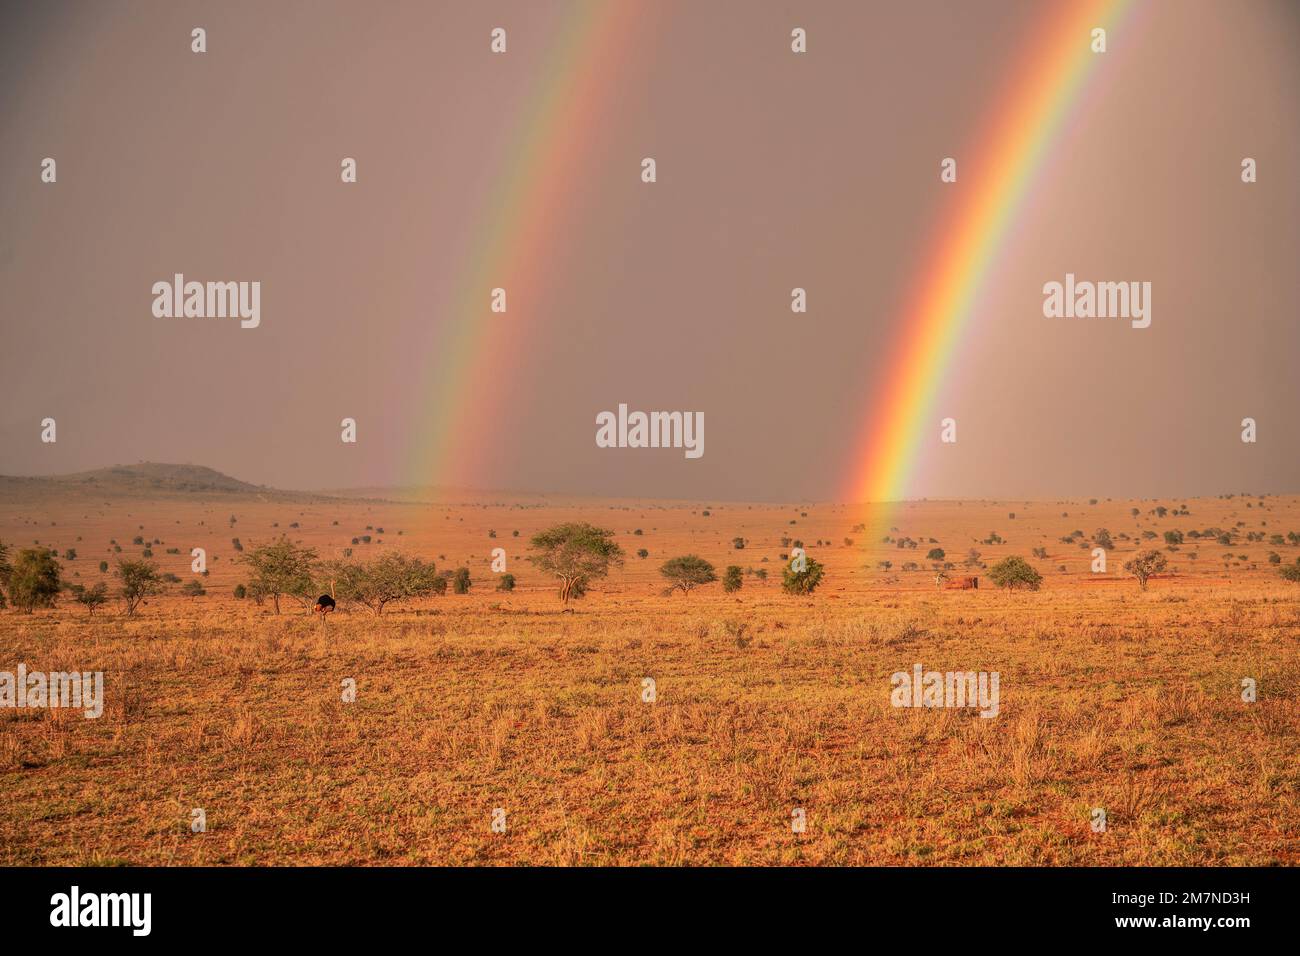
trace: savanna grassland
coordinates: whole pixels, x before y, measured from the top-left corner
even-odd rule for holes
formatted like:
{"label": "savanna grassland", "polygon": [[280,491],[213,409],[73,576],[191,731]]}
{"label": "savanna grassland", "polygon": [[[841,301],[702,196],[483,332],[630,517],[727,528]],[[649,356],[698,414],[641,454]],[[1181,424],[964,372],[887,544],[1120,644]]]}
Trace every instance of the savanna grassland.
{"label": "savanna grassland", "polygon": [[[154,597],[130,619],[113,603],[91,617],[70,599],[32,614],[0,611],[0,670],[103,670],[107,704],[98,721],[64,710],[0,710],[0,864],[1291,864],[1300,861],[1300,586],[1279,579],[1268,554],[1293,565],[1300,546],[1270,539],[1300,529],[1300,498],[1285,497],[1096,502],[917,502],[899,508],[873,536],[870,510],[846,506],[555,500],[531,496],[452,496],[434,503],[181,488],[166,482],[151,489],[11,484],[0,499],[0,539],[12,548],[57,547],[68,581],[113,581],[98,565],[150,549],[162,568],[190,581],[190,547],[208,549],[207,595]],[[295,601],[281,614],[231,593],[245,577],[232,537],[248,549],[283,533],[329,557],[401,549],[447,568],[470,567],[473,589],[391,606],[380,616],[345,607],[323,625]],[[551,583],[525,561],[532,533],[575,518],[613,529],[627,562],[565,611]],[[1000,711],[892,708],[889,676],[921,662],[927,670],[999,671]],[[755,571],[733,595],[714,584],[665,597],[657,567],[686,552]],[[1120,568],[1137,548],[1163,547],[1166,530],[1228,533],[1174,544],[1168,572],[1143,591]],[[779,586],[787,537],[827,567],[823,585],[811,596],[788,596]],[[996,592],[980,566],[1021,554],[1045,576],[1039,592]],[[927,552],[943,547],[954,577],[981,574],[980,590],[937,590]],[[519,588],[499,593],[487,562],[503,546]],[[1092,541],[1103,527],[1114,539],[1105,574],[1090,571]],[[205,810],[207,832],[190,833],[192,809]],[[792,809],[806,811],[807,832],[792,833]],[[493,809],[506,810],[506,833],[490,830]],[[1093,808],[1106,810],[1106,832],[1089,827]],[[1242,701],[1245,677],[1257,681],[1258,700]],[[642,702],[644,677],[655,679],[656,702]],[[339,687],[355,679],[356,702],[343,703]]]}

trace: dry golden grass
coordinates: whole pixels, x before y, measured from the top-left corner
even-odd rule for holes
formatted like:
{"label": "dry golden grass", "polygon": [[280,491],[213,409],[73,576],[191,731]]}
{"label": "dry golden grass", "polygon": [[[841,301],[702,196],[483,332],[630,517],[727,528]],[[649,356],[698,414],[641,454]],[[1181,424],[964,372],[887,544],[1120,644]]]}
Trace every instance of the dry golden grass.
{"label": "dry golden grass", "polygon": [[[108,539],[149,533],[188,549],[219,515],[218,536],[228,543],[230,512],[246,545],[284,529],[329,553],[367,525],[387,526],[384,543],[473,568],[478,588],[384,613],[337,613],[324,629],[298,607],[281,616],[228,595],[240,575],[229,554],[213,566],[210,597],[156,599],[134,620],[112,608],[91,620],[71,604],[33,615],[0,612],[0,668],[104,670],[108,703],[99,721],[60,711],[0,710],[0,864],[1259,864],[1300,862],[1300,591],[1270,575],[1263,555],[1277,549],[1291,562],[1300,550],[1245,543],[1229,549],[1252,558],[1224,576],[1217,547],[1201,546],[1200,577],[1179,551],[1176,575],[1141,593],[1131,581],[1100,586],[1086,572],[1086,552],[1051,543],[1074,528],[1135,532],[1128,505],[916,504],[897,521],[903,534],[932,536],[959,559],[975,537],[997,528],[1010,544],[980,548],[987,560],[1045,545],[1075,569],[1060,575],[1053,553],[1042,592],[936,591],[928,574],[877,571],[895,549],[842,541],[859,516],[844,508],[657,507],[645,504],[529,508],[348,503],[308,508],[176,501],[115,503],[100,517],[77,501],[0,514],[0,539],[78,547],[80,580],[90,583]],[[568,614],[521,558],[528,533],[575,515],[618,530],[629,564]],[[712,586],[685,598],[660,596],[653,569],[668,556],[693,550],[718,563],[778,569],[781,534],[799,536],[829,571],[821,592],[797,599],[751,577],[734,597]],[[987,670],[1001,673],[1000,715],[984,720],[971,711],[892,709],[889,676],[918,662],[933,670]],[[1267,522],[1266,532],[1300,529],[1297,501],[1271,498],[1261,514],[1241,500],[1192,502],[1191,518],[1140,521],[1155,530]],[[494,545],[506,547],[524,589],[510,596],[492,592],[483,562]],[[1241,701],[1241,678],[1258,679],[1258,702]],[[1091,808],[1107,810],[1107,832],[1090,831]],[[190,833],[190,811],[206,810],[207,833]],[[807,833],[791,833],[792,808],[806,809]],[[507,810],[507,833],[490,831],[495,807]],[[641,680],[655,678],[657,702],[642,703]],[[345,678],[358,682],[355,703],[340,699]],[[729,548],[736,534],[752,539],[744,552]]]}

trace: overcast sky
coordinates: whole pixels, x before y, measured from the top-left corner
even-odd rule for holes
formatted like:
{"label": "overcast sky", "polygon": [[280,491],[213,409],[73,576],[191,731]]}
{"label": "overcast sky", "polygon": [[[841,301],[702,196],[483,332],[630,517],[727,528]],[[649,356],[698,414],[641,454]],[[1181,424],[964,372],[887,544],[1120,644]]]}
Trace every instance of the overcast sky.
{"label": "overcast sky", "polygon": [[[627,4],[624,28],[587,34],[618,45],[594,92],[580,84],[580,138],[563,107],[536,111],[560,71],[592,54],[564,38],[602,10],[557,3],[168,3],[5,4],[0,31],[0,474],[48,474],[144,460],[206,464],[248,481],[295,488],[421,483],[634,496],[786,500],[834,497],[859,465],[864,396],[883,369],[954,186],[938,181],[943,156],[967,162],[998,107],[999,88],[1045,5],[1032,2],[720,2]],[[1127,34],[1111,36],[1099,88],[1054,154],[981,299],[937,404],[960,422],[959,443],[924,456],[908,496],[1179,496],[1237,491],[1300,491],[1300,181],[1300,17],[1294,2],[1154,2]],[[525,196],[555,188],[559,203],[517,284],[507,274],[508,312],[458,308],[468,267],[513,171]],[[1044,318],[1042,285],[1070,272],[1082,279],[1151,282],[1152,326]],[[236,320],[154,318],[152,284],[178,273],[196,281],[261,281],[261,326],[242,330]],[[705,453],[597,448],[595,415],[618,407],[704,413]],[[482,342],[473,323],[507,323],[513,347],[479,365],[449,407],[430,407],[458,334]],[[426,468],[420,453],[448,423],[459,430],[450,455]],[[557,137],[571,139],[557,185],[546,180]],[[807,288],[808,314],[790,313],[790,289]],[[358,420],[358,444],[340,442],[341,418]],[[342,157],[358,159],[358,183],[340,182]],[[489,31],[507,28],[508,52],[491,54]],[[808,53],[791,54],[792,27],[808,30]],[[1240,182],[1244,156],[1258,160],[1258,183]],[[1241,418],[1257,419],[1258,442],[1241,443]],[[208,52],[190,52],[192,27],[206,28]],[[644,156],[657,159],[658,182],[640,182]],[[41,442],[41,419],[57,420],[57,442]],[[41,182],[43,158],[56,158],[57,183]]]}

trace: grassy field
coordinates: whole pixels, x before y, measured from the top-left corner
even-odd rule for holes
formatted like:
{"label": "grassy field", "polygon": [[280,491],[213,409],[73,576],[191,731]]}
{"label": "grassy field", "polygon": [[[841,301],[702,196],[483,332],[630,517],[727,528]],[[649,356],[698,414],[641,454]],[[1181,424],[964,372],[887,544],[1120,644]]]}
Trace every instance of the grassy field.
{"label": "grassy field", "polygon": [[[22,864],[1266,864],[1300,863],[1300,589],[1277,578],[1266,554],[1294,564],[1300,548],[1246,540],[1246,533],[1300,531],[1300,499],[1191,499],[1188,515],[1156,517],[1156,502],[921,502],[902,508],[889,535],[921,540],[915,552],[863,537],[861,508],[479,499],[444,504],[177,494],[153,499],[60,493],[40,498],[9,495],[0,507],[0,541],[78,549],[64,573],[83,584],[99,581],[98,561],[141,554],[140,534],[164,567],[189,580],[189,548],[209,547],[208,596],[155,598],[133,619],[111,605],[92,618],[71,602],[30,615],[0,611],[0,670],[103,670],[108,703],[97,721],[63,710],[0,709],[0,864]],[[396,547],[473,573],[473,593],[432,598],[384,612],[340,611],[324,627],[296,604],[281,615],[230,594],[243,572],[229,539],[260,544],[283,531],[329,557]],[[616,530],[629,561],[566,614],[547,583],[523,560],[531,533],[575,516]],[[973,546],[984,563],[1045,547],[1043,590],[1032,593],[937,590],[930,570],[899,571],[904,560],[924,561],[932,537],[960,564]],[[998,671],[1000,711],[892,708],[890,675],[921,663],[927,670]],[[1171,553],[1172,571],[1143,592],[1119,568],[1146,530],[1234,529],[1234,544],[1188,543]],[[772,569],[730,596],[715,585],[667,598],[655,570],[666,557],[694,551],[717,564]],[[784,595],[779,584],[783,536],[797,537],[828,568],[824,586],[809,598]],[[1059,538],[1104,527],[1117,538],[1106,575],[1089,572],[1090,550]],[[488,552],[505,546],[520,590],[494,592]],[[1257,680],[1258,701],[1242,701],[1244,677]],[[193,809],[205,811],[207,832],[191,833]],[[491,831],[493,809],[505,810],[506,832]],[[1106,810],[1104,833],[1089,826],[1095,807]],[[791,832],[795,807],[805,812],[806,833]],[[656,701],[642,701],[643,678],[655,680]],[[356,701],[343,702],[341,685],[356,681]]]}

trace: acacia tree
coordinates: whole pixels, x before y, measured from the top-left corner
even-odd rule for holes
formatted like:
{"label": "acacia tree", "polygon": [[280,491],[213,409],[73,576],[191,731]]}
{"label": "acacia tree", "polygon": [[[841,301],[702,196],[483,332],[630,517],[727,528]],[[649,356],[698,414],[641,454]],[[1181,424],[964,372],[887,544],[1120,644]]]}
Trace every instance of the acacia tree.
{"label": "acacia tree", "polygon": [[389,552],[368,563],[334,562],[327,565],[326,570],[335,584],[335,594],[340,600],[357,601],[378,617],[388,604],[445,590],[446,580],[437,575],[434,564],[394,552]]}
{"label": "acacia tree", "polygon": [[710,562],[696,555],[686,555],[673,558],[663,564],[660,569],[660,574],[670,582],[665,594],[670,594],[675,590],[681,590],[684,595],[688,595],[691,590],[698,586],[717,581],[717,576],[714,567]]}
{"label": "acacia tree", "polygon": [[163,592],[165,586],[156,563],[146,560],[131,560],[119,559],[115,573],[121,583],[121,596],[126,608],[127,617],[132,616],[139,605],[147,596]]}
{"label": "acacia tree", "polygon": [[1148,579],[1155,574],[1163,572],[1167,567],[1167,560],[1164,554],[1157,550],[1150,550],[1142,553],[1124,564],[1124,570],[1136,578],[1142,590],[1146,590]]}
{"label": "acacia tree", "polygon": [[89,588],[79,584],[71,585],[69,589],[73,595],[75,600],[87,608],[89,616],[93,617],[96,610],[108,600],[107,585],[102,581]]}
{"label": "acacia tree", "polygon": [[581,597],[591,580],[607,576],[612,566],[621,566],[624,559],[622,549],[613,539],[613,532],[589,524],[574,522],[556,526],[534,535],[529,544],[539,553],[529,556],[528,560],[541,570],[556,577],[560,583],[560,597],[566,605],[571,598]]}
{"label": "acacia tree", "polygon": [[254,594],[271,597],[276,615],[280,613],[280,597],[289,596],[306,603],[315,587],[311,572],[318,553],[313,549],[299,547],[283,536],[273,544],[257,547],[241,556],[239,562],[251,566],[249,588]]}

